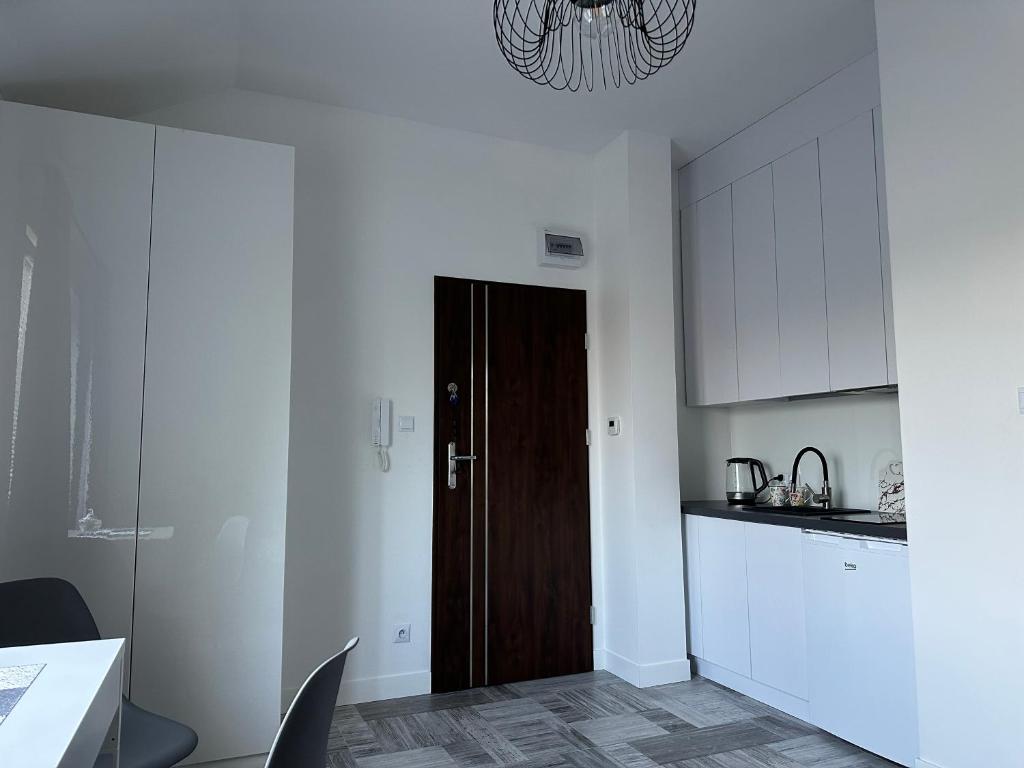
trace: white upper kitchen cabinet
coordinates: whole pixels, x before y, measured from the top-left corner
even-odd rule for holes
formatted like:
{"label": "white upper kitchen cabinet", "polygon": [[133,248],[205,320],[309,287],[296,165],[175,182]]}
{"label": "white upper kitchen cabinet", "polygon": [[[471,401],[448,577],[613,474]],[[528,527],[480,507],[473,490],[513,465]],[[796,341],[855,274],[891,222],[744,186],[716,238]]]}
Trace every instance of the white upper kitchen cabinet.
{"label": "white upper kitchen cabinet", "polygon": [[811,141],[773,163],[776,248],[779,299],[778,306],[782,390],[787,395],[815,394],[829,391],[829,344],[819,176],[818,141]]}
{"label": "white upper kitchen cabinet", "polygon": [[682,245],[685,328],[685,365],[687,376],[687,402],[691,405],[708,405],[733,403],[738,400],[736,318],[733,257],[733,233],[732,188],[726,187],[701,200],[682,214]]}
{"label": "white upper kitchen cabinet", "polygon": [[200,762],[267,752],[277,730],[280,715],[286,501],[289,429],[294,150],[288,147],[158,127],[156,137],[148,333],[141,475],[140,526],[170,529],[169,537],[140,541],[136,579],[135,626],[131,697],[140,705],[194,726],[200,744],[191,759]]}
{"label": "white upper kitchen cabinet", "polygon": [[867,112],[820,137],[821,203],[824,245],[828,326],[830,389],[834,391],[886,385],[889,380],[886,356],[886,336],[880,247],[874,128],[871,112]]}
{"label": "white upper kitchen cabinet", "polygon": [[[685,165],[678,173],[678,200],[683,213],[684,305],[688,405],[727,404],[895,385],[897,381],[893,320],[877,58],[873,54],[829,78]],[[729,268],[733,281],[729,294]]]}
{"label": "white upper kitchen cabinet", "polygon": [[771,166],[766,166],[732,184],[736,327],[738,364],[738,393],[740,401],[773,398],[783,395],[780,364],[778,299],[772,171]]}
{"label": "white upper kitchen cabinet", "polygon": [[881,115],[881,109],[876,107],[873,111],[873,120],[875,147],[877,194],[882,272],[883,306],[885,317],[886,356],[887,362],[887,382],[891,385],[898,384],[893,313],[893,301],[891,275],[890,247],[887,210],[887,193]]}
{"label": "white upper kitchen cabinet", "polygon": [[801,529],[752,523],[745,523],[751,669],[752,679],[803,700],[808,699],[808,682],[802,542]]}
{"label": "white upper kitchen cabinet", "polygon": [[750,635],[747,609],[748,605],[745,526],[743,522],[706,517],[699,517],[699,565],[701,600],[702,659],[748,678],[751,674]]}

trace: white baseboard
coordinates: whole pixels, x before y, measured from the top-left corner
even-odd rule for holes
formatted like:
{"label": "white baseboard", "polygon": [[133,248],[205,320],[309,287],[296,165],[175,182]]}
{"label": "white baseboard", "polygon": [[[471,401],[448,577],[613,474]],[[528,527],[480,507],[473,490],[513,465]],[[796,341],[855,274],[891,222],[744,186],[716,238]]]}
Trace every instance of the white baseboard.
{"label": "white baseboard", "polygon": [[350,704],[399,698],[430,693],[431,689],[431,675],[428,669],[423,671],[352,680],[343,680],[340,687],[338,702],[342,704]]}
{"label": "white baseboard", "polygon": [[[340,686],[338,698],[338,705],[352,704],[398,698],[431,693],[431,676],[429,671],[415,672],[350,680],[343,679]],[[299,688],[291,688],[283,691],[282,712],[286,710],[297,693]]]}
{"label": "white baseboard", "polygon": [[943,768],[935,763],[930,762],[921,758],[917,758],[916,763],[916,768]]}
{"label": "white baseboard", "polygon": [[694,658],[697,674],[766,704],[804,721],[810,722],[809,702],[746,677],[704,660]]}
{"label": "white baseboard", "polygon": [[605,663],[604,669],[629,683],[638,687],[639,679],[639,672],[637,664],[607,649],[604,651]]}
{"label": "white baseboard", "polygon": [[[339,705],[385,700],[429,693],[431,689],[431,676],[429,670],[393,675],[342,681],[338,698]],[[644,665],[640,665],[605,649],[594,649],[594,668],[606,670],[640,688],[684,681],[690,679],[690,666],[688,660],[683,659]],[[282,713],[286,710],[298,691],[297,687],[284,690],[282,694]]]}
{"label": "white baseboard", "polygon": [[691,679],[689,661],[685,659],[673,660],[651,664],[639,664],[606,649],[603,652],[605,662],[604,669],[639,688],[643,688],[685,681]]}
{"label": "white baseboard", "polygon": [[685,658],[639,666],[640,680],[638,687],[644,688],[686,681],[691,679],[690,665],[688,659]]}

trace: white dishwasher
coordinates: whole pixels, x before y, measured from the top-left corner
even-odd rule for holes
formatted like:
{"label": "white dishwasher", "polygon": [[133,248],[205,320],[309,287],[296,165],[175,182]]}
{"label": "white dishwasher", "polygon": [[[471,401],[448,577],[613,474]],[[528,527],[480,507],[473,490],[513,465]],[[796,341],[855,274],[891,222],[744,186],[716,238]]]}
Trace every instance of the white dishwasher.
{"label": "white dishwasher", "polygon": [[918,751],[915,676],[907,544],[898,541],[804,531],[803,546],[809,686],[809,711],[814,724],[850,742],[906,766],[914,765]]}

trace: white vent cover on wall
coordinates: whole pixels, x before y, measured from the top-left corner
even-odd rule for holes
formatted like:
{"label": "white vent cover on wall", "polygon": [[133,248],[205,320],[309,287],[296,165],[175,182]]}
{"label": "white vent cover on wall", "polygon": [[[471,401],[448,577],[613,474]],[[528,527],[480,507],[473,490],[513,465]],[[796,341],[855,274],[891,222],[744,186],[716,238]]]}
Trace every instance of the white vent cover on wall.
{"label": "white vent cover on wall", "polygon": [[585,261],[582,237],[574,234],[556,233],[541,229],[538,233],[538,262],[539,266],[574,269],[582,267]]}

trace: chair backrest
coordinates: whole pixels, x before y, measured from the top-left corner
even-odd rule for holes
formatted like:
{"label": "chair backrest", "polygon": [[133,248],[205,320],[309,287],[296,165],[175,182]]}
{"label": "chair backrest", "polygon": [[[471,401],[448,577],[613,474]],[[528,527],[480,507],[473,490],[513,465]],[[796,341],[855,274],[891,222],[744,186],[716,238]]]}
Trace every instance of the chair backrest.
{"label": "chair backrest", "polygon": [[100,634],[88,606],[74,585],[60,578],[37,578],[0,583],[0,647],[88,641],[100,639]]}
{"label": "chair backrest", "polygon": [[347,654],[359,643],[357,637],[350,640],[342,651],[321,664],[305,681],[288,709],[269,753],[266,768],[324,768],[327,760],[327,745],[333,714],[336,707],[339,688]]}

